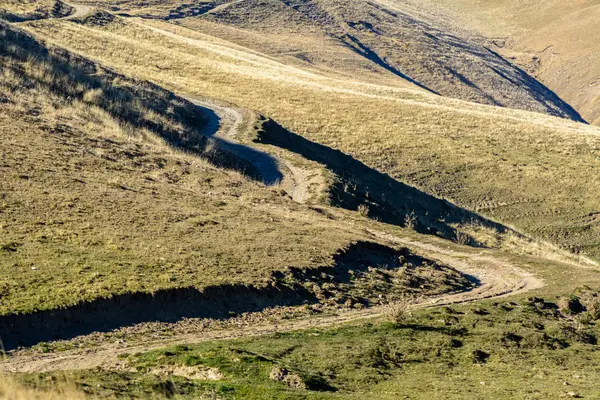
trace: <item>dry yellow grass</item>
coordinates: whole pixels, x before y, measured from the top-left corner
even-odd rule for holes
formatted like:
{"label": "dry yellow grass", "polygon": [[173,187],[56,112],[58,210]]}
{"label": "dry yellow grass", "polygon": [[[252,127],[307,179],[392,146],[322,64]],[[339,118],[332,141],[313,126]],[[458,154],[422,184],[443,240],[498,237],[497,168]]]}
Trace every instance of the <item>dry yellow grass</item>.
{"label": "dry yellow grass", "polygon": [[210,35],[227,39],[282,61],[325,74],[336,72],[343,73],[346,79],[360,79],[406,87],[410,86],[445,96],[482,103],[546,113],[581,120],[576,112],[542,85],[486,47],[485,42],[417,4],[399,4],[383,1],[306,0],[266,1],[256,0],[179,3],[175,2],[97,1],[90,0],[88,3],[146,18],[162,18]]}
{"label": "dry yellow grass", "polygon": [[[193,286],[200,288],[222,284],[267,282],[273,272],[283,270],[290,266],[313,267],[328,265],[336,251],[362,236],[346,227],[294,202],[278,188],[268,188],[234,171],[224,171],[208,162],[200,149],[187,154],[168,146],[163,137],[169,131],[171,138],[202,137],[198,129],[185,126],[186,122],[201,124],[204,118],[194,107],[186,109],[184,102],[157,88],[112,75],[68,57],[66,66],[57,59],[43,57],[44,48],[34,40],[0,24],[1,46],[0,98],[3,106],[0,115],[2,192],[0,196],[0,291],[1,297],[0,314],[47,309],[114,294]],[[125,111],[142,113],[161,128],[156,130],[139,115],[132,125],[119,110],[119,97],[98,97],[97,91],[84,90],[94,81],[107,93],[133,90]],[[62,51],[51,50],[51,54],[64,55]]]}
{"label": "dry yellow grass", "polygon": [[28,28],[57,42],[101,60],[131,75],[153,80],[178,92],[209,96],[256,109],[278,121],[297,134],[352,155],[369,166],[437,196],[447,198],[465,207],[571,249],[597,255],[600,229],[595,216],[598,211],[597,194],[600,188],[596,170],[600,153],[600,129],[538,114],[485,106],[432,96],[420,92],[395,87],[340,80],[300,70],[225,41],[165,23],[125,20],[100,27],[61,21],[32,22]]}
{"label": "dry yellow grass", "polygon": [[3,0],[0,6],[0,19],[5,19],[17,22],[25,20],[32,20],[53,17],[61,17],[71,14],[72,8],[59,0]]}
{"label": "dry yellow grass", "polygon": [[430,2],[432,7],[438,9],[442,7],[449,9],[453,18],[465,27],[469,27],[493,39],[490,45],[498,51],[522,65],[577,109],[588,122],[598,125],[600,121],[600,44],[598,38],[600,34],[600,5],[597,0],[567,1],[553,0],[540,2],[509,0],[494,0],[490,1],[468,0],[449,0]]}
{"label": "dry yellow grass", "polygon": [[50,391],[42,390],[37,390],[24,387],[16,382],[9,376],[0,376],[0,399],[5,400],[78,400],[86,398],[83,393],[79,392],[72,386],[65,384],[56,385],[54,389]]}

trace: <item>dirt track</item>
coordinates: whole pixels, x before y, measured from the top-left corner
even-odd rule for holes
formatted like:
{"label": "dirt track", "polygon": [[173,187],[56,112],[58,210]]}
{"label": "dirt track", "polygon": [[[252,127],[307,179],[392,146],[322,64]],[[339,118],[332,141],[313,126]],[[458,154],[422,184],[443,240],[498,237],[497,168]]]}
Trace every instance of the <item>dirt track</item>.
{"label": "dirt track", "polygon": [[[195,343],[212,340],[220,340],[259,335],[315,327],[335,326],[343,323],[381,316],[384,311],[383,307],[373,307],[362,310],[341,311],[338,315],[321,316],[294,320],[285,320],[277,324],[267,323],[180,335],[175,339],[150,341],[133,345],[108,343],[99,348],[82,350],[74,350],[51,354],[27,355],[15,357],[0,363],[0,371],[19,372],[40,372],[54,370],[85,369],[100,366],[106,368],[120,368],[121,364],[117,356],[122,353],[140,352],[180,343]],[[451,250],[435,244],[417,242],[413,240],[394,236],[370,229],[369,233],[378,239],[410,248],[416,252],[450,266],[476,279],[479,284],[469,291],[435,297],[418,301],[413,305],[414,309],[468,302],[489,298],[511,295],[536,289],[543,286],[543,282],[524,270],[494,257],[489,251],[476,254]],[[223,147],[252,162],[257,162],[256,153],[265,154],[240,144],[234,139],[244,120],[243,110],[221,105],[211,101],[191,99],[197,106],[214,111],[206,131],[208,135],[219,139]],[[276,162],[272,165],[257,163],[257,167],[262,174],[272,177],[278,165],[291,165],[286,170],[286,179],[294,180],[292,197],[300,201],[311,195],[311,189],[306,178],[320,171],[307,171],[271,156]]]}
{"label": "dirt track", "polygon": [[[343,311],[338,314],[286,321],[277,324],[267,323],[181,335],[175,339],[150,341],[134,345],[108,343],[97,349],[73,350],[58,353],[18,356],[0,363],[0,370],[14,372],[25,372],[92,368],[99,366],[106,368],[119,368],[121,364],[117,356],[122,353],[140,352],[179,343],[195,343],[212,340],[220,340],[307,328],[333,326],[352,321],[380,316],[385,310],[381,306],[359,310]],[[371,229],[369,233],[381,240],[415,249],[430,258],[437,260],[477,279],[478,286],[469,291],[441,296],[420,301],[413,305],[414,309],[466,302],[521,293],[543,287],[543,282],[520,268],[497,258],[491,252],[476,254],[451,250],[435,244],[416,242],[406,238],[397,237]],[[285,160],[241,144],[235,139],[244,121],[243,111],[207,100],[189,99],[196,105],[208,111],[210,121],[206,130],[208,136],[214,137],[224,149],[250,161],[262,175],[264,183],[274,185],[285,179],[291,181],[290,195],[298,202],[302,203],[312,196],[309,177],[321,172],[302,169]],[[83,16],[90,11],[89,7],[70,4],[77,11],[68,18]]]}
{"label": "dirt track", "polygon": [[[243,325],[225,329],[181,335],[174,339],[150,341],[133,345],[109,343],[96,349],[74,350],[56,353],[24,356],[19,356],[0,363],[0,371],[13,372],[42,372],[56,370],[68,370],[101,367],[108,369],[120,369],[124,365],[118,358],[118,354],[141,352],[176,344],[192,344],[206,341],[230,339],[255,336],[301,329],[336,326],[345,323],[381,316],[385,311],[385,307],[374,307],[361,310],[343,311],[336,315],[331,315],[282,321],[276,324],[266,322],[254,325]],[[388,239],[396,243],[413,246],[427,253],[430,257],[446,263],[480,280],[480,285],[470,291],[430,298],[414,304],[411,308],[416,309],[462,303],[495,297],[499,297],[521,293],[539,288],[544,285],[540,280],[519,268],[487,255],[473,255],[449,250],[430,244],[423,244],[404,239],[389,236],[373,231],[376,236]]]}
{"label": "dirt track", "polygon": [[64,3],[68,5],[74,9],[74,12],[65,18],[66,19],[70,19],[83,17],[84,16],[91,12],[93,8],[89,6],[79,4],[75,4],[67,2]]}

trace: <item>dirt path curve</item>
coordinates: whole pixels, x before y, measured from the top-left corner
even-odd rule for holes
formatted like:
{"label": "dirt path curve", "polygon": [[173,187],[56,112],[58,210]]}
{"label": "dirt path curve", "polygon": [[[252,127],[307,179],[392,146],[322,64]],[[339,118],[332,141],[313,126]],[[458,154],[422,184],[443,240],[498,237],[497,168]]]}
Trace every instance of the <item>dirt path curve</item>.
{"label": "dirt path curve", "polygon": [[63,2],[74,9],[73,13],[65,17],[64,19],[68,19],[79,18],[84,16],[90,13],[93,9],[94,8],[90,6],[73,3],[67,2]]}
{"label": "dirt path curve", "polygon": [[[119,354],[142,352],[178,344],[192,344],[208,341],[234,339],[302,329],[332,327],[351,322],[380,317],[385,313],[386,307],[378,306],[360,310],[341,311],[337,314],[316,316],[291,320],[283,320],[277,323],[267,322],[251,325],[241,325],[223,329],[209,330],[180,335],[172,339],[149,340],[141,344],[124,344],[110,343],[94,349],[72,350],[56,353],[18,356],[0,363],[0,371],[11,372],[46,372],[56,370],[88,369],[98,367],[116,370],[124,368],[124,362],[118,359]],[[418,309],[470,302],[488,298],[495,298],[527,292],[542,287],[543,282],[524,270],[483,252],[475,254],[447,249],[435,244],[416,242],[406,238],[401,238],[370,229],[371,234],[381,239],[388,240],[401,245],[409,246],[433,259],[443,262],[479,280],[479,285],[470,291],[454,293],[415,301],[411,308]]]}
{"label": "dirt path curve", "polygon": [[[84,369],[98,367],[113,369],[123,368],[123,362],[118,359],[118,354],[142,352],[170,345],[256,336],[272,333],[317,327],[328,327],[380,316],[385,312],[385,307],[372,307],[362,310],[341,311],[337,314],[283,321],[276,323],[269,322],[180,335],[173,339],[151,340],[132,345],[109,343],[93,349],[71,350],[57,353],[16,356],[0,363],[0,371],[11,372],[42,372],[56,370]],[[482,299],[517,294],[543,287],[543,282],[524,270],[495,257],[491,253],[483,251],[478,254],[447,249],[442,244],[424,243],[387,234],[370,228],[370,234],[381,240],[407,247],[427,257],[441,262],[469,275],[479,282],[473,290],[418,300],[411,306],[415,309],[476,301]],[[188,98],[209,115],[209,122],[205,130],[207,135],[218,140],[223,148],[253,163],[261,173],[269,179],[273,178],[279,166],[285,166],[286,178],[292,181],[292,197],[301,202],[312,195],[310,184],[312,177],[321,173],[297,167],[292,163],[241,144],[235,139],[244,123],[244,112],[240,109],[223,105],[213,101]],[[271,159],[270,163],[265,162],[265,155]]]}
{"label": "dirt path curve", "polygon": [[[267,322],[179,335],[172,339],[149,340],[141,344],[107,343],[98,348],[69,350],[57,353],[16,356],[0,363],[0,371],[13,372],[36,372],[93,368],[99,366],[110,369],[120,369],[124,365],[118,358],[118,354],[141,352],[176,344],[191,344],[207,341],[256,336],[272,333],[317,327],[328,327],[380,316],[385,312],[385,307],[372,307],[367,309],[342,311],[337,314],[281,321],[277,323]],[[477,254],[470,251],[463,252],[446,248],[441,242],[437,244],[433,242],[423,243],[370,229],[368,233],[381,240],[408,247],[430,258],[441,262],[469,275],[479,282],[473,290],[417,300],[411,307],[415,309],[476,301],[481,299],[511,295],[543,287],[543,282],[522,269],[496,257],[490,252],[483,251]],[[258,169],[266,183],[277,184],[284,178],[291,181],[291,195],[297,202],[303,202],[311,196],[311,183],[322,171],[305,169],[283,159],[239,143],[236,138],[244,122],[244,114],[242,110],[212,101],[189,98],[191,102],[202,108],[210,118],[205,133],[218,141],[223,148],[249,161]],[[84,15],[90,11],[89,7],[72,5],[77,10],[70,18]]]}
{"label": "dirt path curve", "polygon": [[244,123],[244,111],[238,108],[223,105],[213,101],[187,97],[187,100],[201,108],[210,119],[205,130],[207,136],[217,139],[220,147],[250,162],[258,171],[266,185],[277,185],[282,184],[287,190],[289,195],[298,203],[305,203],[311,194],[308,188],[312,182],[308,175],[308,171],[297,167],[290,162],[241,143],[236,139]]}

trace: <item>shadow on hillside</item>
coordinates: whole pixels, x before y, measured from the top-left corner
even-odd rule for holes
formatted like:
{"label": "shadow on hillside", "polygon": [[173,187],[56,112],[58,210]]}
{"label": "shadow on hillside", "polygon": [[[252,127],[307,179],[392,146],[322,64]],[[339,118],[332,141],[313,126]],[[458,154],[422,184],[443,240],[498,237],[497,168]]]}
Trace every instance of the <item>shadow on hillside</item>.
{"label": "shadow on hillside", "polygon": [[[406,261],[414,266],[431,265],[432,261],[413,254],[407,249],[395,249],[372,242],[357,242],[333,255],[334,265],[308,269],[290,268],[284,272],[274,272],[269,282],[261,287],[239,284],[229,284],[209,287],[201,290],[192,287],[161,290],[154,293],[128,293],[81,303],[59,309],[40,311],[29,314],[0,316],[0,336],[7,351],[22,346],[31,346],[41,342],[70,339],[95,332],[105,332],[142,323],[155,322],[174,323],[187,318],[202,318],[225,319],[247,312],[259,312],[276,306],[294,306],[320,303],[331,299],[332,294],[326,294],[320,289],[326,281],[329,286],[351,282],[358,272],[374,268],[388,270],[408,268]],[[470,290],[480,282],[468,275],[449,275],[450,284],[445,283],[452,292]],[[436,282],[427,282],[429,274],[418,277],[417,291],[423,284],[432,286]],[[336,299],[341,305],[346,298]],[[364,299],[365,305],[369,305],[369,300]],[[370,293],[377,299],[377,293]]]}
{"label": "shadow on hillside", "polygon": [[73,11],[72,7],[58,0],[53,6],[46,9],[42,7],[32,12],[23,14],[16,14],[4,9],[0,9],[0,20],[4,20],[8,22],[15,23],[44,19],[51,17],[56,18],[62,18],[70,15]]}
{"label": "shadow on hillside", "polygon": [[[556,93],[516,65],[511,63],[499,54],[488,48],[485,49],[499,60],[498,63],[513,71],[513,77],[507,75],[497,68],[490,66],[493,71],[500,76],[515,85],[520,85],[527,88],[530,94],[539,102],[545,105],[549,111],[553,109],[552,106],[556,107],[567,115],[571,119],[577,122],[588,124],[583,117],[569,104],[560,98]],[[552,115],[562,116],[551,112]]]}
{"label": "shadow on hillside", "polygon": [[[287,130],[272,120],[263,118],[257,127],[257,142],[268,144],[283,148],[323,165],[337,176],[330,194],[330,201],[332,205],[351,210],[358,210],[361,205],[368,207],[368,216],[386,223],[402,226],[406,226],[412,215],[417,218],[412,223],[419,233],[433,234],[451,240],[457,240],[457,231],[450,225],[457,224],[476,224],[491,228],[500,233],[506,232],[509,228],[485,218],[475,213],[423,192],[413,187],[398,181],[389,176],[369,167],[343,152],[308,140]],[[474,239],[468,238],[469,245],[480,246]]]}
{"label": "shadow on hillside", "polygon": [[397,68],[393,66],[378,55],[378,54],[363,43],[357,37],[350,34],[346,34],[346,38],[353,44],[351,44],[342,39],[342,41],[349,49],[364,57],[395,75],[433,94],[440,95],[437,92],[414,79],[402,72]]}
{"label": "shadow on hillside", "polygon": [[[223,143],[230,151],[219,146],[220,139],[209,139],[218,129],[219,121],[214,112],[199,107],[171,92],[149,82],[131,79],[102,67],[91,61],[59,48],[48,48],[28,34],[0,22],[0,56],[6,60],[2,68],[12,69],[17,76],[22,77],[24,83],[9,89],[16,91],[41,89],[61,98],[65,103],[79,101],[102,109],[124,127],[142,128],[161,138],[170,145],[200,157],[219,167],[239,171],[253,179],[262,180],[261,176],[251,162],[252,159],[260,160],[263,165],[273,167],[275,163],[256,151],[246,150],[247,155],[254,157],[247,161],[230,150],[242,153],[242,149],[230,144]],[[268,181],[276,179],[275,173],[271,167]]]}

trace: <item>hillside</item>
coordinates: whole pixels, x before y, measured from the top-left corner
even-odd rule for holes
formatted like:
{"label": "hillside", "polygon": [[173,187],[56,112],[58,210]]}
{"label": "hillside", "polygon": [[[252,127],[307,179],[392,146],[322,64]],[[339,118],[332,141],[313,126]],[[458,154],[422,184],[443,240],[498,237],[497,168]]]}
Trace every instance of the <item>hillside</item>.
{"label": "hillside", "polygon": [[[273,271],[289,265],[309,266],[327,262],[329,256],[358,236],[338,229],[321,239],[318,220],[327,221],[305,210],[283,219],[280,215],[286,207],[296,211],[297,207],[277,191],[256,184],[237,173],[227,173],[211,165],[210,160],[226,161],[229,156],[207,148],[209,144],[199,132],[207,121],[206,116],[190,103],[149,83],[131,80],[54,47],[48,49],[31,37],[2,25],[0,51],[4,67],[2,74],[2,169],[3,173],[2,224],[2,313],[50,308],[107,295],[174,287],[205,286],[221,283],[225,270],[230,283],[260,281]],[[288,249],[274,252],[270,249],[276,243]],[[239,251],[226,250],[234,240]],[[168,147],[169,141],[188,153]],[[278,204],[282,208],[271,210],[270,203]],[[241,262],[248,268],[236,272]]]}
{"label": "hillside", "polygon": [[32,20],[53,17],[58,18],[68,16],[73,12],[73,8],[59,0],[4,0],[2,4],[0,4],[0,19],[6,20],[12,22],[20,22],[28,20]]}
{"label": "hillside", "polygon": [[439,10],[441,5],[445,8],[444,13],[451,12],[454,19],[462,25],[490,38],[492,48],[523,67],[576,109],[587,121],[596,125],[600,124],[600,43],[597,39],[600,34],[600,27],[598,23],[600,16],[600,3],[596,0],[590,0],[573,2],[551,1],[540,2],[530,1],[489,1],[462,0],[430,2],[432,7]]}
{"label": "hillside", "polygon": [[[152,80],[174,90],[197,96],[208,96],[257,110],[273,119],[295,134],[350,155],[368,167],[439,198],[444,198],[463,207],[533,235],[552,241],[577,253],[598,254],[597,238],[599,233],[595,218],[599,182],[596,175],[599,129],[543,115],[457,101],[413,90],[386,85],[369,84],[306,71],[277,61],[236,44],[182,27],[158,21],[145,22],[114,17],[107,23],[99,24],[90,17],[80,21],[47,20],[29,23],[29,29],[49,37],[61,44],[81,51],[129,74]],[[361,174],[341,171],[338,176],[341,186],[355,188],[358,199],[379,190],[380,182],[360,184]],[[374,203],[389,202],[403,214],[411,213],[410,197],[396,190],[374,199]]]}
{"label": "hillside", "polygon": [[524,28],[565,22],[544,11],[540,22],[522,9],[528,2],[495,2],[514,25],[484,25],[490,4],[473,3],[473,18],[464,15],[470,0],[449,4],[388,0],[240,0],[236,1],[88,0],[77,3],[11,0],[0,7],[0,177],[0,373],[0,396],[97,398],[330,399],[594,398],[600,395],[597,369],[600,328],[600,203],[600,128],[587,123],[533,67],[515,45]]}
{"label": "hillside", "polygon": [[[404,295],[434,296],[471,286],[471,279],[451,267],[421,256],[405,246],[354,226],[355,213],[341,217],[293,201],[277,182],[262,182],[264,169],[280,168],[268,155],[220,137],[222,128],[264,133],[271,129],[250,111],[244,111],[237,123],[215,118],[213,109],[198,106],[150,82],[132,79],[65,50],[40,41],[18,29],[2,24],[2,113],[3,190],[2,194],[1,283],[0,332],[6,347],[124,327],[158,319],[171,322],[190,317],[221,317],[229,312],[260,311],[269,307],[317,302],[332,306],[379,303]],[[454,208],[458,220],[466,220],[470,213]],[[235,306],[227,300],[232,292],[239,296]],[[447,234],[454,232],[451,226],[437,223]],[[317,285],[326,282],[328,289],[324,292]],[[393,284],[375,285],[393,279]]]}
{"label": "hillside", "polygon": [[446,21],[413,6],[376,2],[324,0],[298,1],[273,1],[246,0],[242,1],[203,2],[178,5],[161,3],[156,5],[132,2],[107,2],[93,1],[86,4],[111,6],[113,10],[149,18],[160,18],[238,43],[273,57],[287,61],[292,59],[304,66],[341,70],[354,76],[364,73],[369,77],[374,71],[384,80],[400,86],[411,85],[432,93],[487,104],[547,113],[576,120],[582,120],[577,112],[561,99],[522,70],[489,49],[482,38],[471,37]]}

